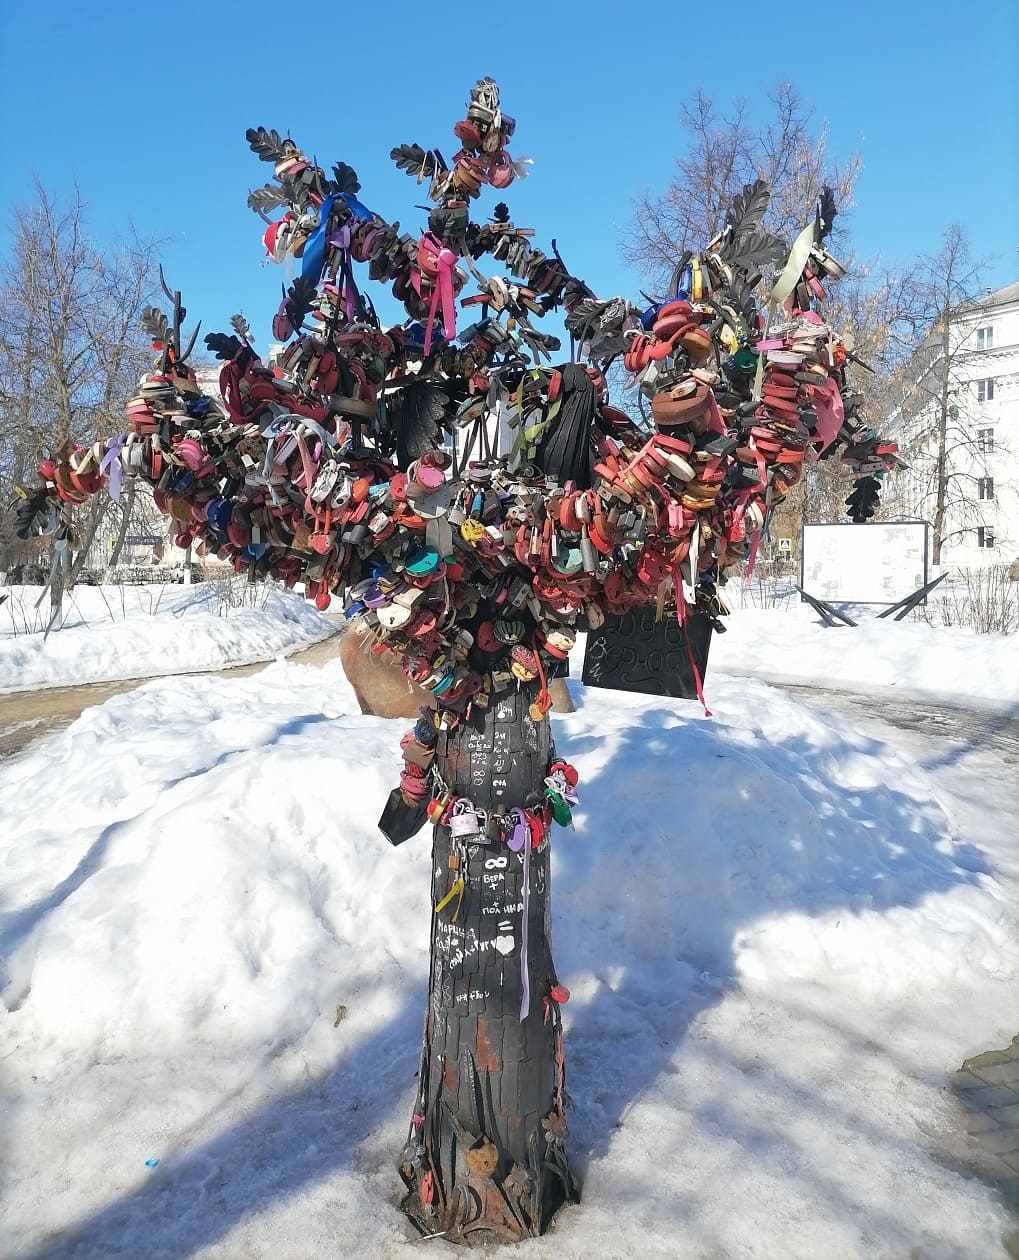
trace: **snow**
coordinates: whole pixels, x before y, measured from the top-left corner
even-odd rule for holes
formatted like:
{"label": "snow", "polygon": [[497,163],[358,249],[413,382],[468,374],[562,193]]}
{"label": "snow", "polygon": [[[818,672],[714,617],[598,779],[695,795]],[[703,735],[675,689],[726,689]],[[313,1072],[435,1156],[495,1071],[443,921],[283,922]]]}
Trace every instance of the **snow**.
{"label": "snow", "polygon": [[879,620],[873,607],[852,610],[857,627],[827,627],[808,607],[787,603],[781,608],[743,608],[725,618],[726,633],[712,636],[708,673],[719,671],[778,683],[808,685],[873,695],[895,688],[891,694],[1019,715],[1019,635],[979,634],[963,626],[931,626],[921,622]]}
{"label": "snow", "polygon": [[50,617],[48,592],[37,610],[36,605],[44,591],[38,586],[0,587],[0,633],[0,693],[217,669],[272,659],[330,635],[336,627],[300,596],[270,585],[251,588],[243,578],[191,585],[79,586],[67,597],[63,624],[47,636],[43,633]]}
{"label": "snow", "polygon": [[[557,747],[582,773],[576,830],[554,833],[556,967],[573,994],[565,1012],[572,1157],[584,1181],[584,1200],[526,1252],[535,1257],[968,1257],[996,1255],[1008,1216],[989,1188],[952,1170],[943,1150],[958,1129],[949,1075],[970,1054],[1008,1042],[1019,1026],[1019,806],[1013,769],[994,751],[920,737],[734,673],[761,664],[802,680],[829,682],[831,647],[812,676],[810,654],[837,636],[848,686],[882,668],[852,630],[821,630],[786,616],[771,629],[748,612],[713,646],[706,721],[697,705],[572,686],[579,710],[554,720]],[[6,1165],[0,1251],[5,1257],[192,1257],[243,1260],[459,1253],[440,1240],[417,1245],[398,1212],[395,1164],[411,1113],[427,982],[429,848],[426,833],[393,850],[374,825],[397,774],[403,721],[362,718],[337,662],[318,669],[280,661],[254,677],[165,678],[85,712],[69,729],[0,766],[0,1085]],[[880,623],[917,688],[934,673],[943,641]]]}

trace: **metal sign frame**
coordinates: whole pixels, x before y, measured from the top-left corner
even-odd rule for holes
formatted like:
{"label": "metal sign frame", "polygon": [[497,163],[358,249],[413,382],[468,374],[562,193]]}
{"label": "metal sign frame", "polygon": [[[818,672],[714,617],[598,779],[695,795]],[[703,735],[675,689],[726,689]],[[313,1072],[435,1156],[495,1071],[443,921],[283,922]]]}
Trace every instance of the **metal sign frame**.
{"label": "metal sign frame", "polygon": [[[917,589],[922,590],[930,585],[930,553],[931,523],[925,520],[912,518],[893,521],[858,524],[854,523],[828,522],[804,523],[801,527],[801,543],[799,588],[802,593],[806,592],[805,573],[806,549],[805,537],[806,531],[825,528],[830,529],[848,529],[859,530],[881,528],[888,526],[922,526],[924,530],[923,565],[923,581]],[[828,598],[827,603],[845,603],[880,606],[896,606],[902,602],[901,598],[869,599]],[[819,598],[815,592],[809,592],[815,598]],[[925,595],[920,602],[926,602]]]}

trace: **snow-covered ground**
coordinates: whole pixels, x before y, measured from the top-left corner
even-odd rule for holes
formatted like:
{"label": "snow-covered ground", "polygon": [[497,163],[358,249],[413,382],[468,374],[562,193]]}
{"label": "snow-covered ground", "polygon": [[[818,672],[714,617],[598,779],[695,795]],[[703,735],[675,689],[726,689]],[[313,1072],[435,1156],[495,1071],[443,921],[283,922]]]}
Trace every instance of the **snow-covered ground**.
{"label": "snow-covered ground", "polygon": [[36,608],[43,589],[37,586],[0,586],[0,693],[160,675],[172,672],[195,672],[272,659],[327,636],[336,628],[302,598],[273,586],[249,587],[244,578],[191,585],[76,587],[67,598],[61,628],[43,636],[50,617],[48,593]]}
{"label": "snow-covered ground", "polygon": [[[709,722],[695,705],[573,687],[579,711],[554,721],[557,746],[582,772],[576,830],[553,837],[557,970],[574,995],[565,1009],[573,1158],[585,1183],[583,1204],[563,1214],[555,1235],[527,1246],[533,1257],[983,1258],[997,1254],[1007,1214],[987,1186],[951,1171],[938,1152],[957,1127],[949,1076],[967,1055],[1007,1042],[1019,1027],[1019,811],[1014,768],[993,752],[910,735],[721,671],[769,660],[800,681],[832,682],[832,651],[807,679],[811,627],[785,617],[786,627],[733,629],[713,646]],[[0,1253],[6,1257],[189,1257],[267,1260],[455,1254],[445,1242],[414,1243],[397,1210],[396,1156],[407,1134],[427,981],[428,837],[391,849],[374,826],[397,772],[402,722],[362,718],[337,663],[319,669],[279,662],[253,678],[166,678],[89,710],[68,730],[0,767],[0,1086],[4,1185]],[[839,649],[847,686],[862,685],[859,631],[816,631]],[[940,662],[910,664],[906,639],[899,658],[919,687]],[[956,699],[968,695],[967,659],[958,661]]]}
{"label": "snow-covered ground", "polygon": [[877,620],[874,609],[856,610],[860,619],[857,627],[828,627],[805,605],[790,603],[779,609],[741,609],[725,619],[726,633],[712,636],[709,660],[709,678],[716,670],[778,683],[800,684],[873,695],[891,694],[1019,715],[1019,635],[979,634],[962,626],[934,627],[921,622]]}

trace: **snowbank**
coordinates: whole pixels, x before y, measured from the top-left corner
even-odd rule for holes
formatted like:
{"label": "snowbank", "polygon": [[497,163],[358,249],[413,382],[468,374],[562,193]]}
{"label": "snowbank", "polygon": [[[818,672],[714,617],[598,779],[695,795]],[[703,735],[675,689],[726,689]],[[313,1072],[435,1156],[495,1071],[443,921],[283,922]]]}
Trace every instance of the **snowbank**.
{"label": "snowbank", "polygon": [[0,594],[9,596],[0,606],[0,693],[209,670],[270,659],[328,636],[336,627],[301,597],[274,587],[250,587],[242,581],[168,586],[76,587],[67,601],[63,626],[44,639],[43,631],[49,618],[48,595],[38,610],[34,606],[43,590],[39,587],[2,587]]}
{"label": "snowbank", "polygon": [[[11,597],[0,606],[0,694],[13,691],[201,671],[271,659],[329,635],[336,626],[300,597],[272,587],[251,588],[242,581],[225,585],[77,588],[67,608],[64,626],[42,642],[47,606],[35,611],[39,587],[0,588]],[[871,609],[856,628],[826,628],[808,608],[787,599],[781,608],[735,610],[725,620],[727,633],[713,636],[709,664],[709,699],[717,674],[748,676],[767,681],[875,694],[894,687],[894,695],[1019,714],[1019,636],[980,635],[962,628],[873,619]],[[574,677],[581,675],[584,645],[582,635],[571,662]]]}
{"label": "snowbank", "polygon": [[1019,713],[1019,635],[982,635],[961,627],[933,627],[923,623],[875,619],[872,609],[862,615],[856,627],[826,627],[811,611],[794,606],[790,609],[744,609],[725,618],[726,634],[712,636],[709,663],[709,679],[716,671],[777,682],[875,694],[894,687],[893,694],[1009,713]]}
{"label": "snowbank", "polygon": [[[962,1059],[1015,1033],[1019,949],[1017,801],[1001,762],[987,750],[944,757],[915,735],[879,735],[753,681],[713,677],[709,723],[694,705],[575,688],[579,711],[555,721],[557,746],[582,772],[576,828],[553,837],[557,968],[574,995],[565,1010],[573,1156],[585,1184],[584,1202],[527,1252],[540,1257],[756,1257],[991,1256],[1008,1219],[989,1189],[952,1171],[939,1159],[940,1140],[958,1125],[946,1081]],[[0,1253],[8,1257],[97,1256],[299,1260],[335,1255],[418,1256],[397,1208],[396,1156],[406,1138],[426,995],[429,845],[425,834],[393,850],[374,827],[396,773],[402,723],[362,718],[337,664],[318,670],[280,662],[255,677],[158,680],[85,713],[68,731],[0,768],[0,998],[0,1087],[6,1162]],[[428,1254],[460,1254],[437,1240]]]}

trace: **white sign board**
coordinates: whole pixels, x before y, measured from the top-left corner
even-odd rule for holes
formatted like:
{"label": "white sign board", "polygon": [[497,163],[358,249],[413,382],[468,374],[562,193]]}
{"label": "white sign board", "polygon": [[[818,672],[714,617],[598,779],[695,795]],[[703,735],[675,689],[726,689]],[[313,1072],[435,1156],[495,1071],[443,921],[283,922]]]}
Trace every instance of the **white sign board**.
{"label": "white sign board", "polygon": [[804,525],[802,535],[801,589],[815,598],[832,603],[877,603],[894,604],[905,599],[928,581],[927,548],[929,527],[925,522],[914,521],[894,524],[828,524]]}

